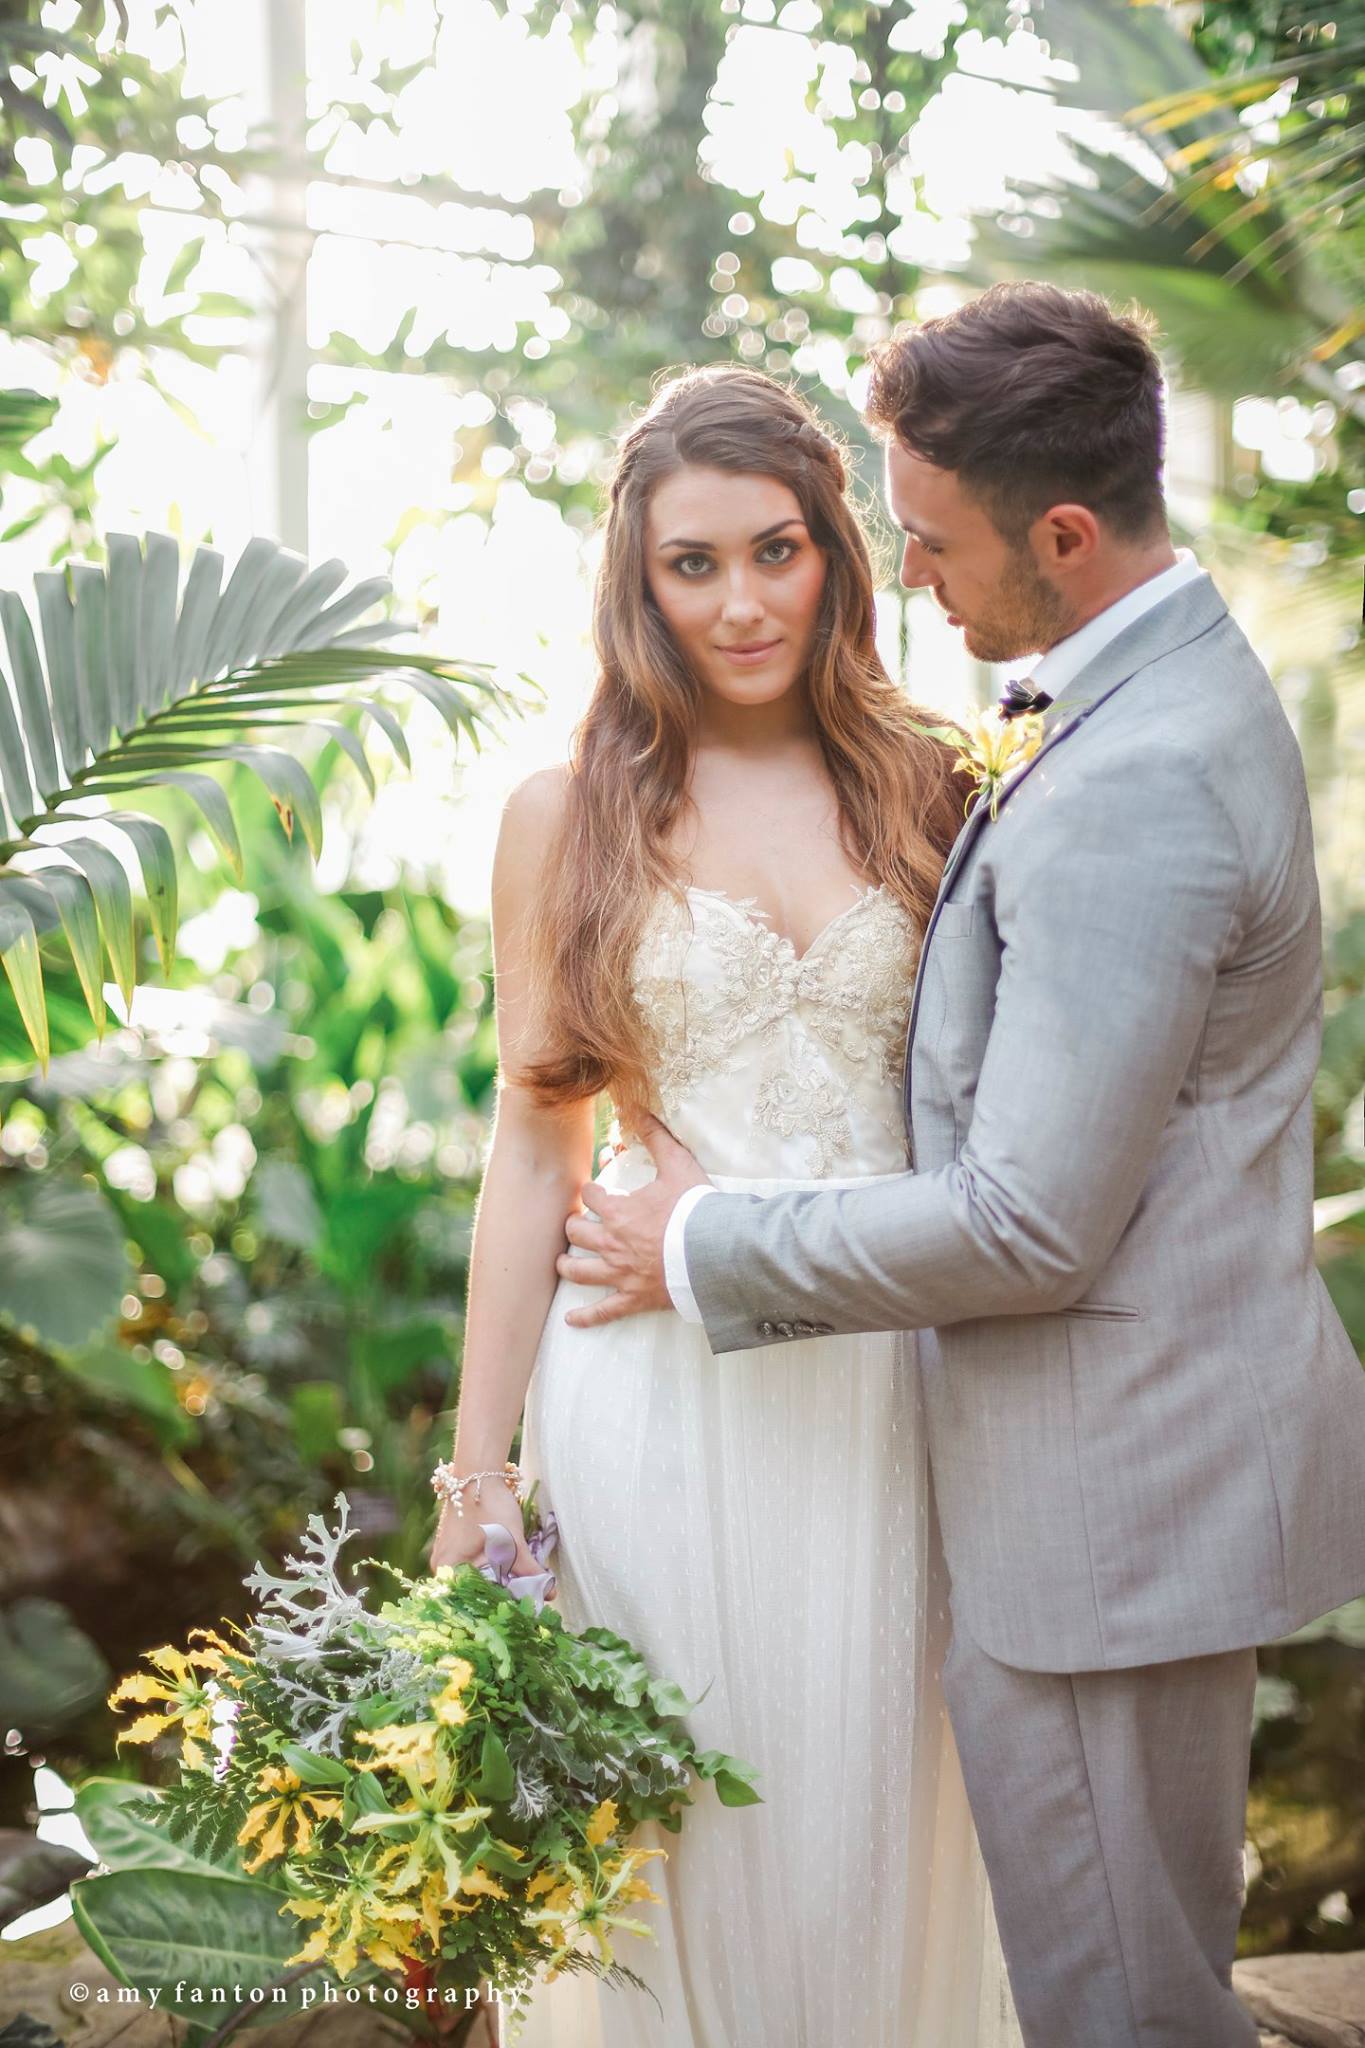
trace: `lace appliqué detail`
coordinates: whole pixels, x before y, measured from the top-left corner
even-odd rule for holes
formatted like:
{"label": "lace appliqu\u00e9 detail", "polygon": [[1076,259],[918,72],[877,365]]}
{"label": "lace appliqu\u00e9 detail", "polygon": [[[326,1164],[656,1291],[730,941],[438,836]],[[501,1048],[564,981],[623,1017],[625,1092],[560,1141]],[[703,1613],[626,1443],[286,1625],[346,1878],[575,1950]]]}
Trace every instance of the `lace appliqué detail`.
{"label": "lace appliqu\u00e9 detail", "polygon": [[785,1138],[803,1136],[810,1140],[811,1173],[822,1178],[833,1174],[839,1157],[852,1151],[852,1131],[846,1103],[832,1076],[810,1069],[795,1074],[770,1067],[763,1072],[753,1105],[757,1122]]}
{"label": "lace appliqu\u00e9 detail", "polygon": [[[828,923],[800,957],[788,938],[771,930],[754,903],[693,889],[684,904],[666,893],[656,902],[637,956],[634,993],[650,1041],[650,1063],[663,1119],[669,1123],[685,1096],[708,1078],[754,1062],[755,1040],[761,1051],[749,1110],[758,1125],[787,1139],[805,1138],[814,1177],[834,1175],[854,1149],[847,1099],[850,1081],[866,1079],[882,1120],[896,1136],[905,1040],[919,936],[900,903],[884,885],[876,885]],[[689,957],[703,932],[705,944]]]}

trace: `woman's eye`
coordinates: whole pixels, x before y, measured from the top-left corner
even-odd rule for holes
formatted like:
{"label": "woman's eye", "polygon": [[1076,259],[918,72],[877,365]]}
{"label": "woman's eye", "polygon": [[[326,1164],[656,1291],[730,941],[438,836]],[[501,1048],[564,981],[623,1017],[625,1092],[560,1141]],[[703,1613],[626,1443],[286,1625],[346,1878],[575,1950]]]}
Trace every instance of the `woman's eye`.
{"label": "woman's eye", "polygon": [[691,554],[675,559],[672,565],[675,571],[686,577],[694,577],[705,572],[710,566],[709,557],[701,554]]}
{"label": "woman's eye", "polygon": [[780,539],[769,542],[761,552],[760,560],[779,565],[790,560],[797,551],[797,542],[785,539]]}

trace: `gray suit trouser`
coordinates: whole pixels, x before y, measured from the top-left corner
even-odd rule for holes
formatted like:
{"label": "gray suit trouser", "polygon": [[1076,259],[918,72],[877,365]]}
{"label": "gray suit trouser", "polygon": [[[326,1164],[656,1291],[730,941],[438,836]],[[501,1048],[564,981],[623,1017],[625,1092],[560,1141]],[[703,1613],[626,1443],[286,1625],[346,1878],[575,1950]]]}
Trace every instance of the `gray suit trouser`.
{"label": "gray suit trouser", "polygon": [[1257,2029],[1230,1989],[1230,1973],[1244,1892],[1242,1855],[1256,1656],[1250,1649],[1130,1669],[1053,1675],[1009,1667],[988,1656],[958,1629],[944,1670],[945,1694],[987,1868],[1018,2016],[1028,2048],[1255,2048]]}

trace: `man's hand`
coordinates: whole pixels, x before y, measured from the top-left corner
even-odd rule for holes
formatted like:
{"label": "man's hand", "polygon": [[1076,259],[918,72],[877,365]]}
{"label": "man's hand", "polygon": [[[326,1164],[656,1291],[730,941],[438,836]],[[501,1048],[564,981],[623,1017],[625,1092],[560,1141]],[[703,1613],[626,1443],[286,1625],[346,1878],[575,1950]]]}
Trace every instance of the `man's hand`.
{"label": "man's hand", "polygon": [[677,1201],[687,1189],[708,1182],[693,1156],[652,1116],[641,1126],[641,1135],[657,1167],[657,1179],[628,1194],[617,1194],[592,1181],[581,1188],[582,1203],[601,1220],[575,1212],[566,1221],[568,1242],[593,1256],[561,1254],[556,1263],[560,1276],[576,1283],[613,1290],[597,1304],[568,1312],[564,1320],[573,1327],[588,1328],[639,1313],[671,1307],[664,1274],[663,1249],[666,1227]]}

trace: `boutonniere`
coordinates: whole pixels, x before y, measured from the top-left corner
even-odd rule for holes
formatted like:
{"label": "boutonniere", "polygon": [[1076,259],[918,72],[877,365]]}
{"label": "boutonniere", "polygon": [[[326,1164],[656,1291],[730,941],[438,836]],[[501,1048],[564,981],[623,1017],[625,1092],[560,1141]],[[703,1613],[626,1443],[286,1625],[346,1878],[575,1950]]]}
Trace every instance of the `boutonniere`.
{"label": "boutonniere", "polygon": [[1008,715],[996,708],[979,714],[959,739],[959,751],[953,769],[971,777],[973,786],[963,807],[969,810],[978,799],[988,799],[992,822],[997,816],[1000,793],[1007,776],[1033,758],[1042,744],[1045,730],[1041,712]]}
{"label": "boutonniere", "polygon": [[1010,714],[996,707],[980,713],[965,726],[916,727],[927,736],[957,748],[954,771],[970,776],[973,785],[964,802],[964,812],[970,810],[979,799],[988,798],[991,820],[996,819],[1001,788],[1009,774],[1035,756],[1044,739],[1044,723],[1041,712]]}

